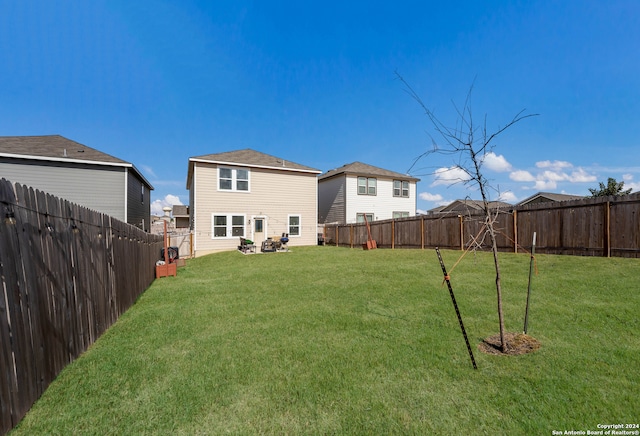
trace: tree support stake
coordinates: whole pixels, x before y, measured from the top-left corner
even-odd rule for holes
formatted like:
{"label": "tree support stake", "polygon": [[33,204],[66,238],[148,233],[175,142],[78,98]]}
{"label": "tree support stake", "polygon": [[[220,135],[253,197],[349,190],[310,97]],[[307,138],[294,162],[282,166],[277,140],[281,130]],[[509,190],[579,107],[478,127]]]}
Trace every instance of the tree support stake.
{"label": "tree support stake", "polygon": [[472,364],[474,369],[477,369],[477,367],[472,351],[463,323],[460,312],[457,305],[451,284],[450,283],[450,278],[447,272],[442,258],[438,247],[435,248],[444,276],[444,280],[446,281],[448,288],[457,316],[465,341]]}

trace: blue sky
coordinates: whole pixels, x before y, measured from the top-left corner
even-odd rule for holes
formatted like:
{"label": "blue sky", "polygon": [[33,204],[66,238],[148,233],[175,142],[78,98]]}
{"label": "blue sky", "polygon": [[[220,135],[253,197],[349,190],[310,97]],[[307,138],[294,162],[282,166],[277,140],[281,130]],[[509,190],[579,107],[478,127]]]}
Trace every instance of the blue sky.
{"label": "blue sky", "polygon": [[[471,107],[475,121],[486,119],[488,131],[499,129],[521,110],[541,115],[521,121],[498,137],[482,168],[492,187],[491,197],[514,203],[540,191],[586,195],[610,176],[640,191],[640,1],[502,1],[416,2],[148,1],[61,1],[0,0],[0,136],[58,134],[133,163],[155,187],[152,197],[155,212],[168,203],[188,203],[186,180],[188,157],[249,148],[326,171],[356,161],[403,173],[408,172],[417,156],[432,148],[433,128],[396,76],[397,71],[416,91],[427,105],[446,125],[456,125],[455,104],[462,105],[472,82]],[[460,198],[481,198],[473,187],[448,181],[446,170],[458,161],[452,156],[431,154],[413,166],[411,174],[420,178],[418,210],[427,210]]]}

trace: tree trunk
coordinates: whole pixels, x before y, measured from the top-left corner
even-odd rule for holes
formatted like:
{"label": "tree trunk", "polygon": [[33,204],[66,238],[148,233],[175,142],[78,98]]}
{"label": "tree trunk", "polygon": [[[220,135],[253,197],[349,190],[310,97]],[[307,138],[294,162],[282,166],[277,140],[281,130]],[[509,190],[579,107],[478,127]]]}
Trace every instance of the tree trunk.
{"label": "tree trunk", "polygon": [[504,320],[502,304],[501,285],[500,266],[499,268],[497,244],[496,240],[492,222],[488,222],[488,226],[490,234],[492,245],[492,249],[496,274],[496,278],[495,279],[497,295],[498,310],[500,334],[501,347],[501,351],[504,352],[506,351],[506,345],[504,337],[505,326],[504,325]]}

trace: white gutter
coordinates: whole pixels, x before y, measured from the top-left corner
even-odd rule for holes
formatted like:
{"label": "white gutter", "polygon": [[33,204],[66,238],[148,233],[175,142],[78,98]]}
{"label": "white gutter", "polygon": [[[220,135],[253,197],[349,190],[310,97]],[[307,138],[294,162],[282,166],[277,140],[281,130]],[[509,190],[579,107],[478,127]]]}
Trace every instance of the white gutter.
{"label": "white gutter", "polygon": [[0,157],[15,158],[13,159],[32,160],[54,162],[85,164],[117,167],[132,168],[149,187],[153,190],[153,186],[151,184],[133,164],[126,162],[115,162],[97,161],[77,159],[63,158],[52,157],[5,153],[0,153]]}
{"label": "white gutter", "polygon": [[192,190],[193,188],[193,204],[189,204],[191,208],[190,213],[193,219],[193,227],[192,232],[196,236],[192,238],[192,245],[191,250],[194,257],[196,256],[197,245],[198,235],[197,231],[198,221],[196,218],[196,214],[197,210],[195,206],[197,202],[196,175],[197,167],[195,164],[193,167]]}
{"label": "white gutter", "polygon": [[124,222],[128,224],[128,171],[125,171],[124,174],[125,178],[124,189]]}

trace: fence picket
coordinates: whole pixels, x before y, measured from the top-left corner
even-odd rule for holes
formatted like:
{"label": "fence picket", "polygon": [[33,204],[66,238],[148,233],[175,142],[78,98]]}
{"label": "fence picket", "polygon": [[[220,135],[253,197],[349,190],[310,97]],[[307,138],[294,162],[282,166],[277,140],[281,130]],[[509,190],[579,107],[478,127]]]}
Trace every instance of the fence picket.
{"label": "fence picket", "polygon": [[[5,434],[15,426],[63,368],[89,347],[122,314],[155,279],[154,265],[163,244],[161,236],[153,235],[99,213],[22,185],[13,186],[6,179],[0,179],[0,274],[2,281],[0,300],[0,433]],[[126,236],[116,242],[117,235]]]}

